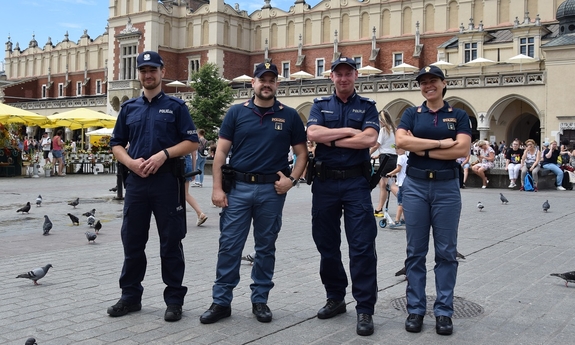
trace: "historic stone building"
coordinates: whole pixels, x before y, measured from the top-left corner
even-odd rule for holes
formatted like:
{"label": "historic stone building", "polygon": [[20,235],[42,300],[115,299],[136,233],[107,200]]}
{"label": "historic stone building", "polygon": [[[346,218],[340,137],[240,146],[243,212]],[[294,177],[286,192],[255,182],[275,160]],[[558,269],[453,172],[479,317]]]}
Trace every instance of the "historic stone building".
{"label": "historic stone building", "polygon": [[[538,141],[565,138],[575,141],[575,112],[567,101],[575,79],[575,0],[363,0],[325,0],[312,7],[303,0],[296,0],[289,9],[274,8],[271,0],[263,0],[261,9],[250,14],[221,0],[206,1],[110,0],[107,32],[93,40],[85,35],[76,43],[65,40],[54,47],[49,41],[42,49],[32,42],[26,50],[15,48],[10,40],[6,43],[5,67],[8,80],[17,82],[0,90],[0,100],[48,115],[78,104],[87,105],[111,114],[117,113],[122,102],[139,94],[140,86],[136,76],[135,57],[143,50],[159,50],[167,63],[166,81],[186,81],[191,73],[207,62],[218,64],[223,77],[230,80],[243,74],[251,75],[254,65],[266,59],[272,60],[286,79],[299,70],[311,73],[311,79],[282,82],[279,93],[282,102],[296,108],[305,120],[315,97],[330,94],[333,90],[331,83],[324,75],[333,59],[341,55],[353,57],[362,66],[371,66],[381,70],[382,74],[361,76],[356,85],[358,92],[377,101],[378,107],[388,109],[397,121],[406,107],[420,104],[423,99],[414,80],[413,71],[396,66],[405,63],[419,68],[443,60],[448,79],[447,99],[453,106],[465,109],[472,118],[475,138],[487,138],[495,141],[532,138]],[[234,83],[237,103],[251,96],[251,89]],[[178,97],[193,98],[193,89],[180,87]],[[514,64],[512,59],[520,54],[531,57]],[[480,65],[477,57],[490,60]],[[166,86],[166,92],[176,91]]]}

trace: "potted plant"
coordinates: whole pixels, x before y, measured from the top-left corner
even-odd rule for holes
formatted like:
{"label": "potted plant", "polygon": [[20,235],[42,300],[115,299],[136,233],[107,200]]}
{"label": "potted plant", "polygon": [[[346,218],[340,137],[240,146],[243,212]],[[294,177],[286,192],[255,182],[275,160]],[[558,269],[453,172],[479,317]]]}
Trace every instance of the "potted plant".
{"label": "potted plant", "polygon": [[53,167],[53,163],[47,163],[43,166],[44,172],[46,177],[50,177],[51,175],[51,171]]}

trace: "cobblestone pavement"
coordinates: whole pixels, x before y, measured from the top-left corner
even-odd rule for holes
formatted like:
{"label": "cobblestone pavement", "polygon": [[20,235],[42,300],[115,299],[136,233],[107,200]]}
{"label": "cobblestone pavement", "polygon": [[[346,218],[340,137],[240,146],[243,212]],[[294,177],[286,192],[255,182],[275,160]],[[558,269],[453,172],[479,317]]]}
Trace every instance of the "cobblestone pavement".
{"label": "cobblestone pavement", "polygon": [[[23,344],[28,337],[35,337],[40,345],[91,344],[479,344],[543,344],[570,343],[575,325],[575,285],[566,287],[559,278],[549,277],[549,273],[575,270],[575,251],[573,231],[575,201],[573,192],[547,191],[533,193],[492,189],[462,189],[464,203],[460,228],[458,250],[467,257],[460,261],[456,296],[465,302],[474,303],[483,309],[454,320],[455,332],[449,337],[436,335],[432,316],[425,318],[423,331],[417,335],[404,331],[405,312],[396,306],[405,293],[405,281],[393,274],[402,267],[405,254],[405,235],[403,230],[380,229],[377,241],[379,261],[378,271],[379,297],[374,318],[375,335],[360,338],[355,332],[355,304],[348,290],[348,312],[329,320],[318,320],[315,315],[325,302],[325,293],[318,275],[319,257],[312,240],[310,213],[311,195],[309,185],[290,190],[284,211],[283,226],[277,245],[276,272],[269,302],[274,318],[270,324],[259,323],[251,313],[249,264],[242,265],[242,279],[235,291],[231,317],[211,325],[200,325],[199,317],[211,303],[211,289],[214,278],[218,238],[218,209],[211,206],[211,177],[207,175],[203,188],[190,188],[210,219],[202,226],[195,227],[196,215],[188,208],[188,233],[184,243],[187,264],[185,282],[189,289],[185,302],[183,320],[175,323],[165,323],[157,232],[153,221],[147,252],[148,265],[142,311],[119,318],[111,318],[106,313],[107,307],[115,303],[120,295],[118,280],[123,258],[119,235],[122,205],[108,189],[116,184],[114,175],[69,175],[62,178],[0,178],[0,283],[2,287],[0,302],[0,344]],[[104,225],[95,243],[90,245],[83,234],[89,228],[81,214],[93,208]],[[38,287],[26,279],[15,279],[16,275],[51,262],[53,267]],[[434,296],[433,251],[431,247],[428,259],[428,294]],[[49,236],[42,236],[43,214],[50,216],[54,226]],[[82,218],[80,226],[73,226],[67,216],[68,211]],[[33,205],[28,215],[15,212],[28,201]],[[547,214],[542,211],[541,205],[547,198],[552,207]],[[499,200],[499,192],[503,192],[510,202],[503,206]],[[44,199],[42,207],[35,207],[34,202],[39,193]],[[80,197],[80,203],[75,209],[66,203]],[[245,249],[246,254],[251,251],[254,241],[250,237]],[[481,213],[476,207],[478,200],[486,206]],[[396,206],[393,198],[389,206],[394,214]],[[347,248],[344,239],[343,254],[347,261]],[[378,194],[377,190],[372,193],[375,201]]]}

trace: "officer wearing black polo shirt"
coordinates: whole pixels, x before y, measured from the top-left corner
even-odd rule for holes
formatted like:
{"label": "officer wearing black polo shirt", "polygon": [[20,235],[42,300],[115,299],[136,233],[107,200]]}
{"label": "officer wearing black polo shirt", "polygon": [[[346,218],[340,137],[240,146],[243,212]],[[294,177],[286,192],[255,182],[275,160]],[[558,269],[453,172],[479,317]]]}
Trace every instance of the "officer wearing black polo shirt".
{"label": "officer wearing black polo shirt", "polygon": [[406,290],[408,317],[405,323],[406,330],[410,332],[420,332],[423,324],[423,318],[426,312],[426,255],[428,251],[430,228],[432,228],[435,253],[435,278],[437,297],[433,307],[436,318],[436,333],[449,336],[453,330],[451,318],[453,311],[453,297],[458,265],[456,258],[457,233],[461,209],[461,198],[459,184],[460,165],[455,160],[468,154],[471,140],[471,133],[469,117],[463,110],[452,107],[442,99],[446,91],[446,82],[443,72],[438,67],[430,66],[421,69],[416,79],[419,83],[421,93],[426,100],[421,106],[409,108],[403,113],[400,124],[396,132],[396,144],[403,149],[410,151],[405,179],[403,183],[403,206],[406,222],[407,251],[406,272],[408,283]]}
{"label": "officer wearing black polo shirt", "polygon": [[[177,321],[181,319],[183,301],[188,288],[182,285],[184,270],[184,261],[182,241],[186,234],[185,201],[180,199],[181,172],[178,168],[178,158],[197,150],[198,140],[195,127],[185,103],[180,99],[168,96],[162,90],[162,79],[165,73],[164,63],[159,54],[153,51],[146,51],[137,56],[137,67],[143,90],[143,96],[125,101],[119,114],[110,144],[117,160],[130,170],[125,181],[126,188],[121,235],[124,248],[124,263],[119,282],[122,293],[120,300],[114,305],[108,308],[108,314],[115,317],[140,310],[143,287],[141,283],[144,278],[146,269],[146,258],[145,251],[152,212],[156,220],[160,241],[160,252],[163,282],[167,285],[164,291],[164,298],[167,308],[164,317],[165,321]],[[125,148],[129,144],[128,152]]]}
{"label": "officer wearing black polo shirt", "polygon": [[355,81],[358,76],[355,60],[343,57],[332,63],[330,77],[334,83],[335,91],[333,95],[316,99],[311,109],[307,125],[308,140],[318,143],[315,152],[315,165],[316,173],[312,187],[312,233],[317,249],[321,255],[320,268],[320,275],[326,291],[327,303],[317,314],[320,319],[331,318],[346,311],[345,297],[348,280],[341,258],[341,218],[343,209],[346,236],[348,240],[353,297],[357,300],[357,334],[364,336],[373,334],[374,330],[372,317],[377,297],[377,259],[375,245],[377,226],[373,214],[371,191],[368,180],[371,172],[369,148],[375,145],[378,137],[379,127],[378,112],[373,100],[359,96],[355,91]]}
{"label": "officer wearing black polo shirt", "polygon": [[[297,111],[280,103],[275,96],[279,84],[277,66],[268,62],[256,66],[252,83],[254,97],[246,102],[232,106],[227,113],[221,126],[217,148],[213,163],[213,187],[212,200],[215,205],[223,208],[220,219],[220,233],[216,277],[213,287],[213,302],[207,311],[200,316],[200,323],[209,324],[230,316],[234,289],[240,281],[241,256],[252,222],[256,256],[252,268],[251,300],[253,313],[259,322],[272,322],[272,313],[267,304],[269,293],[274,285],[272,280],[275,266],[275,243],[281,228],[283,208],[287,192],[296,184],[307,163],[305,159],[298,160],[290,173],[287,157],[291,145],[296,155],[304,158],[307,154],[305,129]],[[232,152],[228,176],[233,180],[230,190],[224,191],[222,184],[222,170],[229,152]]]}

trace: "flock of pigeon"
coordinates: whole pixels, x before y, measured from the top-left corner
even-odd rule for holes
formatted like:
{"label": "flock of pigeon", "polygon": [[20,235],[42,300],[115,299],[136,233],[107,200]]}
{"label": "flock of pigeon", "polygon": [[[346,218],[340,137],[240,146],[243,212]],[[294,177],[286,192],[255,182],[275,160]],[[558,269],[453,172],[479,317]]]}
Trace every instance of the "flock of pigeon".
{"label": "flock of pigeon", "polygon": [[[544,212],[548,212],[549,208],[550,210],[550,205],[547,199],[542,205],[542,208]],[[498,193],[500,194],[500,199],[501,203],[505,205],[509,203],[509,201],[502,193]],[[484,206],[481,201],[479,201],[476,206],[481,213],[482,210],[483,212]]]}

